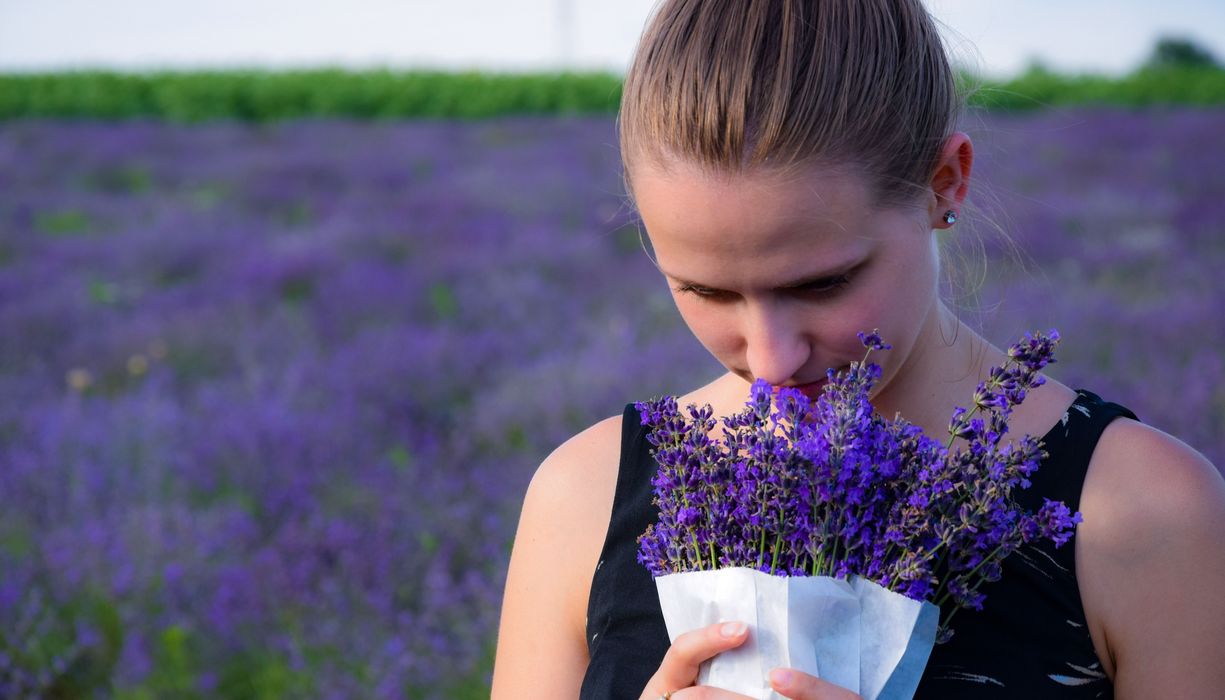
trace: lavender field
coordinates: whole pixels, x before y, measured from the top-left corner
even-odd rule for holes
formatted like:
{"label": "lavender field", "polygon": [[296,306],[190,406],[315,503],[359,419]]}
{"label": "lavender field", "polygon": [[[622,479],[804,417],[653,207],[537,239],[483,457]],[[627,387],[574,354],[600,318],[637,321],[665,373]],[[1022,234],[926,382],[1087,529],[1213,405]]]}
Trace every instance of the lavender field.
{"label": "lavender field", "polygon": [[[692,388],[720,370],[685,330],[645,253],[623,196],[612,118],[538,119],[456,123],[292,122],[279,125],[9,122],[0,133],[0,697],[236,698],[460,698],[486,695],[504,570],[524,488],[536,464],[568,435],[640,398]],[[979,114],[964,123],[977,149],[971,207],[953,239],[968,271],[950,293],[972,323],[1002,345],[1029,329],[1056,327],[1065,336],[1052,375],[1119,402],[1225,465],[1225,110],[1082,110],[1024,115]],[[975,233],[985,237],[986,273],[973,265]],[[990,236],[996,227],[1015,240],[1019,254]]]}

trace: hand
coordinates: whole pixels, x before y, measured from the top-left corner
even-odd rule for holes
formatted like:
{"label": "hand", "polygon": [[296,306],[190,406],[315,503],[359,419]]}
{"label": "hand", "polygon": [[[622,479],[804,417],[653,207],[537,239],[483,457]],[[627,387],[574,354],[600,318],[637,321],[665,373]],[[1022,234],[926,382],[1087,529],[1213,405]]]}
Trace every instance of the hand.
{"label": "hand", "polygon": [[780,668],[771,671],[769,678],[771,686],[774,690],[784,696],[793,700],[862,700],[861,696],[849,690],[797,670]]}
{"label": "hand", "polygon": [[[696,700],[700,699],[749,700],[747,696],[710,687],[694,688],[700,664],[721,652],[740,646],[747,638],[747,627],[742,623],[725,621],[680,635],[670,647],[657,671],[647,684],[639,700],[657,700],[670,691],[672,700]],[[793,700],[863,700],[860,696],[848,690],[794,669],[776,669],[770,673],[771,687],[782,695]]]}
{"label": "hand", "polygon": [[[651,678],[640,696],[640,700],[657,700],[670,691],[672,700],[681,700],[680,690],[692,687],[697,679],[700,664],[721,652],[737,647],[747,639],[747,625],[739,622],[726,622],[715,624],[679,635],[667,651],[658,670]],[[745,698],[741,695],[711,688],[702,688],[703,694],[697,697],[716,698]]]}

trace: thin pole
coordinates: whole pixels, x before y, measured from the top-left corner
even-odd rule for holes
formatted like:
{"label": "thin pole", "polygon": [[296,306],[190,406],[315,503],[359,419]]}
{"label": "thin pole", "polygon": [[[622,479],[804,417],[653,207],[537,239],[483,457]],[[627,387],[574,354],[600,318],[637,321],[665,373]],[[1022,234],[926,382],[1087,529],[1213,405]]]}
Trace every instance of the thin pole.
{"label": "thin pole", "polygon": [[573,59],[574,9],[573,4],[575,0],[557,0],[557,4],[559,61],[563,70],[567,70],[573,67]]}

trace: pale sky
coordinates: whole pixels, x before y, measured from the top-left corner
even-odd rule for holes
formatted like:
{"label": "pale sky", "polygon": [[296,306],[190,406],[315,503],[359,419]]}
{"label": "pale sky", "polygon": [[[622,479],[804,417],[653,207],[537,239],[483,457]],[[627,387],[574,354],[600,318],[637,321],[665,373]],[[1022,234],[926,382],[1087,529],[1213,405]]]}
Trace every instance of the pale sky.
{"label": "pale sky", "polygon": [[[233,67],[428,67],[509,70],[553,69],[562,66],[623,71],[654,0],[352,0],[322,4],[305,0],[0,0],[0,72],[90,67],[122,69]],[[1015,74],[1036,57],[1055,70],[1117,74],[1131,70],[1148,55],[1158,35],[1189,37],[1225,62],[1225,0],[1017,0],[926,0],[931,12],[951,30],[944,32],[955,61],[974,65],[987,74],[1000,77]]]}

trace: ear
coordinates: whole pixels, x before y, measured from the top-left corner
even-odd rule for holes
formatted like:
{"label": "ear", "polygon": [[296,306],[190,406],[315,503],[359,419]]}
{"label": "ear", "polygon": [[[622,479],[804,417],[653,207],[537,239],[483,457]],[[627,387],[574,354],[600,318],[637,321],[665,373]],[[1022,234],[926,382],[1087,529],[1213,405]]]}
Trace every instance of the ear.
{"label": "ear", "polygon": [[945,212],[951,209],[960,217],[962,205],[968,191],[968,185],[973,159],[973,148],[969,136],[963,132],[955,132],[945,141],[930,183],[929,214],[932,228],[948,228],[953,225],[945,222]]}

